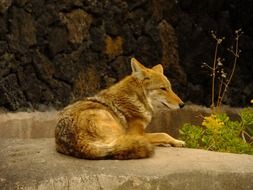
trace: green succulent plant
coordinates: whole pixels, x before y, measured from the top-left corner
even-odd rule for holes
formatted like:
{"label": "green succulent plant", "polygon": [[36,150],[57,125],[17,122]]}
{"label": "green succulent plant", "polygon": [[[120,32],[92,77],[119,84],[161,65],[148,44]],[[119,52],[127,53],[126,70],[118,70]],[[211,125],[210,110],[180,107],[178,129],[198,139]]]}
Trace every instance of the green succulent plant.
{"label": "green succulent plant", "polygon": [[243,109],[239,114],[241,120],[233,121],[225,114],[213,114],[209,116],[204,117],[203,121],[201,126],[194,125],[187,123],[181,128],[179,132],[180,134],[180,138],[186,142],[186,146],[190,148],[200,148],[208,150],[224,152],[238,153],[242,153],[249,154],[253,155],[253,109]]}

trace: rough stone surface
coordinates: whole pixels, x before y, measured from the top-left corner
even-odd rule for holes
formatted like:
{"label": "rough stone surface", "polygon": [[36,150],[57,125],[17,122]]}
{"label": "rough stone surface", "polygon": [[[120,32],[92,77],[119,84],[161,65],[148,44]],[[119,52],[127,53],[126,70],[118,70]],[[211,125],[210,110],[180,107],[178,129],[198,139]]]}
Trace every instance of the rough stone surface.
{"label": "rough stone surface", "polygon": [[92,20],[91,16],[84,11],[80,9],[77,9],[70,13],[65,14],[63,13],[60,14],[60,19],[61,19],[63,23],[67,25],[69,40],[70,42],[76,44],[74,43],[80,44],[88,37],[88,33]]}
{"label": "rough stone surface", "polygon": [[177,39],[174,28],[165,20],[164,20],[159,23],[158,28],[159,28],[159,32],[162,44],[162,58],[161,63],[166,71],[168,72],[166,73],[173,71],[174,75],[178,75],[178,80],[182,85],[186,85],[187,81],[187,77],[185,72],[183,68],[181,67],[179,59],[178,50],[178,44]]}
{"label": "rough stone surface", "polygon": [[182,148],[157,148],[154,157],[147,159],[122,161],[112,160],[102,160],[98,161],[84,160],[66,156],[60,154],[55,151],[54,143],[54,139],[42,139],[30,140],[11,139],[7,140],[0,140],[0,189],[40,189],[55,190],[70,189],[77,190],[85,189],[89,190],[102,189],[108,190],[119,189],[137,189],[144,190],[158,189],[165,190],[169,189],[174,190],[180,190],[184,189],[195,190],[249,190],[253,189],[253,156],[211,152],[207,151]]}
{"label": "rough stone surface", "polygon": [[[235,74],[227,95],[224,99],[224,103],[235,106],[244,106],[249,105],[253,94],[252,81],[253,67],[251,63],[253,46],[252,10],[253,6],[252,1],[228,0],[185,1],[181,0],[141,0],[137,2],[128,0],[103,1],[91,0],[87,1],[77,0],[62,0],[56,1],[34,0],[0,0],[0,106],[12,111],[27,108],[38,108],[40,104],[49,105],[61,108],[70,102],[83,97],[92,95],[101,89],[110,85],[130,73],[129,57],[134,56],[149,67],[161,62],[165,67],[165,73],[171,80],[174,90],[186,101],[210,106],[210,73],[200,67],[203,62],[212,63],[215,43],[210,34],[211,30],[217,31],[217,35],[227,37],[219,51],[219,56],[225,58],[225,67],[230,68],[226,72],[230,71],[233,57],[225,50],[233,44],[234,29],[242,28],[245,32],[241,39],[240,46],[242,50]],[[13,80],[13,86],[8,84]]]}
{"label": "rough stone surface", "polygon": [[0,3],[0,13],[4,13],[11,5],[12,4],[12,0],[2,0]]}

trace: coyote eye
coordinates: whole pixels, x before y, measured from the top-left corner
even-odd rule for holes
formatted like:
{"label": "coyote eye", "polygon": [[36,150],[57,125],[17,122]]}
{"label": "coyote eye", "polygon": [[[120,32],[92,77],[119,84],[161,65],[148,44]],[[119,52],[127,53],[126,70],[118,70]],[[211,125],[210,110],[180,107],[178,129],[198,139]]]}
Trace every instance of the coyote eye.
{"label": "coyote eye", "polygon": [[166,91],[166,88],[164,87],[159,88],[164,91]]}

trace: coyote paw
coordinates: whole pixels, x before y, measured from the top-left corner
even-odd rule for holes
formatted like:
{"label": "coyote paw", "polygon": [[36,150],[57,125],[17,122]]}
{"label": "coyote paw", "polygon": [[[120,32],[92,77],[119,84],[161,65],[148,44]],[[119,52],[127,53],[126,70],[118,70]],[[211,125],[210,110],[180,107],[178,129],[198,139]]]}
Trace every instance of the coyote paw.
{"label": "coyote paw", "polygon": [[180,140],[176,140],[173,142],[173,146],[178,147],[184,147],[185,146],[185,142]]}
{"label": "coyote paw", "polygon": [[164,143],[155,144],[158,146],[165,147],[173,147],[171,146],[173,145]]}

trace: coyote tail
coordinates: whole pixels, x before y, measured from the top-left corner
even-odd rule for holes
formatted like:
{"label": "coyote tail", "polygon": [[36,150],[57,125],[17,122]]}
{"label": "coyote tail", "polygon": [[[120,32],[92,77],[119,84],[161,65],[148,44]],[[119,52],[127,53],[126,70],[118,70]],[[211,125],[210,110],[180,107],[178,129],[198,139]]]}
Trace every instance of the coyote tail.
{"label": "coyote tail", "polygon": [[154,153],[154,147],[145,137],[138,135],[125,135],[116,140],[115,144],[113,146],[112,152],[110,152],[108,156],[115,159],[131,159],[146,158],[152,156]]}
{"label": "coyote tail", "polygon": [[151,157],[154,153],[154,147],[145,137],[138,135],[125,135],[120,137],[111,143],[107,144],[102,142],[94,142],[86,143],[78,147],[74,152],[70,153],[70,155],[75,156],[80,158],[91,159],[117,159],[122,160],[131,159],[135,159]]}

